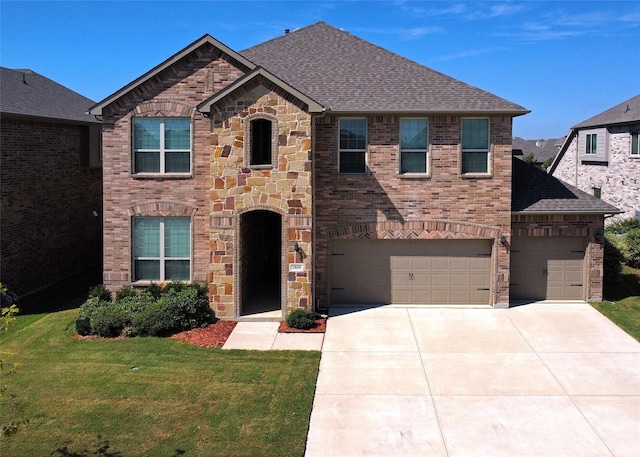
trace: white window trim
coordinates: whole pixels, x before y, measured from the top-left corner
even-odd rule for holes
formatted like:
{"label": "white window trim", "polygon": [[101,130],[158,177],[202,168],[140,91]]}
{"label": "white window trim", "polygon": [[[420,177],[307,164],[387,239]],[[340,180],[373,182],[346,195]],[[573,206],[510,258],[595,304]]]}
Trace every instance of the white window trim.
{"label": "white window trim", "polygon": [[[590,155],[594,155],[594,156],[598,154],[597,148],[598,142],[598,134],[596,133],[586,133],[585,136],[586,141],[585,142],[585,149],[584,154],[589,156]],[[592,148],[594,145],[595,142],[595,149]]]}
{"label": "white window trim", "polygon": [[[493,145],[491,139],[491,118],[487,117],[464,117],[460,119],[460,142],[459,147],[460,151],[459,158],[459,175],[466,178],[485,177],[492,177],[493,171]],[[482,119],[487,120],[487,130],[488,142],[487,149],[463,149],[462,144],[462,138],[463,130],[462,126],[465,119]],[[465,152],[487,152],[487,172],[463,172],[463,157]]]}
{"label": "white window trim", "polygon": [[[369,167],[368,146],[368,137],[369,123],[367,117],[342,117],[338,119],[338,131],[337,133],[338,137],[337,141],[338,147],[338,154],[337,169],[339,174],[355,176],[368,174]],[[340,149],[340,122],[344,119],[361,119],[365,121],[365,149]],[[365,168],[363,172],[344,172],[340,170],[341,156],[341,152],[350,153],[356,152],[359,153],[364,153],[364,168]]]}
{"label": "white window trim", "polygon": [[[135,263],[138,260],[155,260],[159,261],[160,267],[160,278],[156,280],[143,279],[137,280],[133,280],[133,284],[149,284],[156,281],[160,282],[171,281],[173,279],[166,279],[166,273],[165,262],[167,259],[165,255],[165,220],[169,217],[155,216],[136,216],[135,218],[160,218],[159,244],[160,242],[159,250],[160,254],[159,257],[135,257],[134,252],[135,247],[133,239],[132,242],[131,250],[132,254],[132,278],[136,278]],[[189,282],[191,282],[193,270],[193,261],[192,257],[193,247],[193,232],[192,228],[193,222],[192,218],[188,218],[189,222],[190,257],[168,257],[169,260],[189,260]],[[134,233],[132,221],[132,235]],[[181,218],[185,218],[185,216],[176,216]]]}
{"label": "white window trim", "polygon": [[[183,177],[192,175],[193,165],[193,124],[192,119],[185,117],[159,117],[151,119],[160,119],[160,144],[159,149],[135,149],[134,129],[135,119],[150,119],[147,117],[135,117],[131,122],[132,133],[131,137],[133,154],[132,163],[133,174],[140,177],[147,176],[174,176]],[[190,149],[165,149],[165,137],[164,133],[165,125],[164,119],[188,119],[190,126]],[[139,152],[158,152],[160,155],[160,170],[156,172],[139,172],[135,171],[136,155]],[[165,166],[166,160],[165,156],[167,152],[185,152],[189,153],[189,172],[165,172]]]}
{"label": "white window trim", "polygon": [[[398,161],[398,176],[406,178],[429,178],[431,175],[431,147],[429,131],[430,127],[429,117],[401,117],[398,124],[399,139],[398,148],[399,148]],[[401,123],[403,119],[413,119],[426,120],[427,126],[427,144],[426,150],[420,149],[402,149],[402,142],[401,133],[402,135]],[[402,172],[402,152],[425,152],[426,168],[426,172]]]}

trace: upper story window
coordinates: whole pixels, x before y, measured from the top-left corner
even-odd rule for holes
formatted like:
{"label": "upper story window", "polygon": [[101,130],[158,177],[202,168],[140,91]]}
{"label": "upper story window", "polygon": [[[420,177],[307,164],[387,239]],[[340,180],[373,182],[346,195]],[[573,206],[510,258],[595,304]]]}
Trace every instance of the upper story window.
{"label": "upper story window", "polygon": [[428,123],[427,119],[400,119],[400,174],[414,173],[425,174],[428,172],[428,164],[427,160],[428,150]]}
{"label": "upper story window", "polygon": [[134,217],[133,222],[133,275],[134,281],[155,281],[190,280],[191,233],[191,222],[189,217]]}
{"label": "upper story window", "polygon": [[595,134],[586,134],[585,150],[585,154],[590,154],[594,155],[597,154],[597,137],[598,135],[594,133]]}
{"label": "upper story window", "polygon": [[187,118],[135,118],[133,122],[134,168],[134,173],[154,173],[158,174],[181,173],[191,173],[191,121]]}
{"label": "upper story window", "polygon": [[339,172],[347,174],[364,174],[366,169],[367,122],[365,118],[342,118],[339,122]]}
{"label": "upper story window", "polygon": [[581,162],[585,164],[603,164],[607,162],[608,136],[608,132],[606,128],[595,128],[597,129],[580,130],[578,134],[578,157]]}
{"label": "upper story window", "polygon": [[272,138],[272,124],[271,120],[259,118],[251,121],[251,144],[250,165],[270,165],[272,162],[272,152],[271,148]]}
{"label": "upper story window", "polygon": [[462,155],[461,172],[464,174],[485,174],[489,173],[489,119],[483,118],[472,118],[467,119],[462,119],[461,130]]}
{"label": "upper story window", "polygon": [[631,146],[630,153],[631,155],[636,157],[640,157],[640,133],[638,132],[632,132],[631,135]]}
{"label": "upper story window", "polygon": [[278,122],[276,117],[263,113],[257,113],[246,117],[244,120],[244,163],[250,167],[261,168],[269,168],[276,167],[278,162]]}

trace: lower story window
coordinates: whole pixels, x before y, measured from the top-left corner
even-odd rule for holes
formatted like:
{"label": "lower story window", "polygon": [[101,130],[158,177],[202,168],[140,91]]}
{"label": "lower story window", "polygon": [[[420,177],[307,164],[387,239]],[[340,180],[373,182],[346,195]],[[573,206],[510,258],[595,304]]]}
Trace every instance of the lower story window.
{"label": "lower story window", "polygon": [[133,221],[133,231],[134,281],[163,281],[182,280],[186,281],[190,280],[191,226],[190,217],[135,217]]}

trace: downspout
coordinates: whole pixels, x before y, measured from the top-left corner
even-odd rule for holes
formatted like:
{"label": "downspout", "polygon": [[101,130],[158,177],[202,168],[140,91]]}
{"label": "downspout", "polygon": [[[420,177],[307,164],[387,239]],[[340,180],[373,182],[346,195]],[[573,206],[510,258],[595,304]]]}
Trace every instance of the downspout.
{"label": "downspout", "polygon": [[[311,278],[312,284],[312,309],[314,313],[321,314],[320,302],[317,297],[316,290],[317,289],[316,282],[317,275],[316,268],[317,225],[316,222],[316,165],[316,160],[316,119],[322,119],[327,113],[324,108],[321,115],[312,115],[311,130],[311,150],[312,172],[311,180],[312,190],[312,269],[313,277]],[[321,308],[325,310],[327,308]]]}

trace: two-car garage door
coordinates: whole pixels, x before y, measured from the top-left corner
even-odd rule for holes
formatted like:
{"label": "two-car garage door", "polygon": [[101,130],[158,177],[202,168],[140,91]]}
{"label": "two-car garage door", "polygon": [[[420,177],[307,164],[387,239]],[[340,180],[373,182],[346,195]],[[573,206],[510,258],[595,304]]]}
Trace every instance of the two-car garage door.
{"label": "two-car garage door", "polygon": [[334,240],[331,249],[331,304],[378,304],[382,303],[405,304],[490,304],[491,253],[492,243],[488,240]]}

